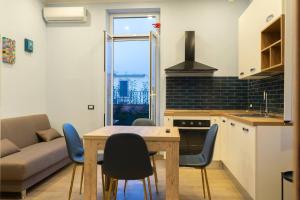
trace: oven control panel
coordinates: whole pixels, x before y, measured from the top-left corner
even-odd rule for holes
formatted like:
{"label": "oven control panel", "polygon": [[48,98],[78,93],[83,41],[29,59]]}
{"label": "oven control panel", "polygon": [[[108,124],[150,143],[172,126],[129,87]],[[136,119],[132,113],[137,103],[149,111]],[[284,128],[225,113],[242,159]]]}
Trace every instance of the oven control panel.
{"label": "oven control panel", "polygon": [[173,120],[173,126],[176,127],[210,127],[211,125],[211,121],[209,120]]}

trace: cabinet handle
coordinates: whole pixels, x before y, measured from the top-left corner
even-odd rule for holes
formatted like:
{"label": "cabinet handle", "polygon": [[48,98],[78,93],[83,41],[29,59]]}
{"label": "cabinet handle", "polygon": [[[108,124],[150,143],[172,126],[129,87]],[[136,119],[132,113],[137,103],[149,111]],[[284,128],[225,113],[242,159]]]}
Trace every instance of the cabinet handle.
{"label": "cabinet handle", "polygon": [[240,75],[244,75],[244,72],[241,72]]}
{"label": "cabinet handle", "polygon": [[230,123],[231,126],[235,126],[235,124],[234,123]]}
{"label": "cabinet handle", "polygon": [[256,70],[256,68],[254,67],[252,68],[250,68],[250,72],[252,72]]}
{"label": "cabinet handle", "polygon": [[271,21],[274,17],[274,14],[271,14],[266,17],[266,21],[267,23]]}
{"label": "cabinet handle", "polygon": [[249,132],[249,129],[245,128],[243,128],[243,131],[248,132]]}

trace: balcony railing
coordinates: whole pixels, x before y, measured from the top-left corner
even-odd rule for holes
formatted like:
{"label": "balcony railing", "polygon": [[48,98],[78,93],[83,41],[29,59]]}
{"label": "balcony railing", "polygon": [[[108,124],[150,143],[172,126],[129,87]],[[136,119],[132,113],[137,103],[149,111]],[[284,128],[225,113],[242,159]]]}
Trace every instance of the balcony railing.
{"label": "balcony railing", "polygon": [[113,92],[113,104],[133,104],[138,105],[149,104],[149,91],[147,90],[140,91],[136,91],[132,90],[128,91],[128,95],[126,96],[120,96],[120,90],[118,89],[114,89]]}

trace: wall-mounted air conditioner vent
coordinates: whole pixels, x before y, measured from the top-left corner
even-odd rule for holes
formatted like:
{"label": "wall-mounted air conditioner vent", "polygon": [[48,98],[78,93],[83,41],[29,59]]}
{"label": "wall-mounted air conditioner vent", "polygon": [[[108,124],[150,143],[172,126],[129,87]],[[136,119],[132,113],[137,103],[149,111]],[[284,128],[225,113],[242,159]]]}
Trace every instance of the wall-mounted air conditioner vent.
{"label": "wall-mounted air conditioner vent", "polygon": [[84,7],[45,7],[43,10],[43,15],[46,22],[86,22],[87,20],[87,9]]}

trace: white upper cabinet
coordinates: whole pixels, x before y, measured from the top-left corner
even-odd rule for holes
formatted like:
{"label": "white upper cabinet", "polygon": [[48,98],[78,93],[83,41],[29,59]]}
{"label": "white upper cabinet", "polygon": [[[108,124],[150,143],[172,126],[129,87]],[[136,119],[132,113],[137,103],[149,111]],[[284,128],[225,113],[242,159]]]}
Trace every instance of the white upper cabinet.
{"label": "white upper cabinet", "polygon": [[279,17],[283,14],[283,0],[253,0],[252,2],[239,19],[239,36],[238,40],[239,46],[239,78],[246,78],[252,75],[259,73],[261,70],[261,55],[260,57],[261,49],[261,31]]}

